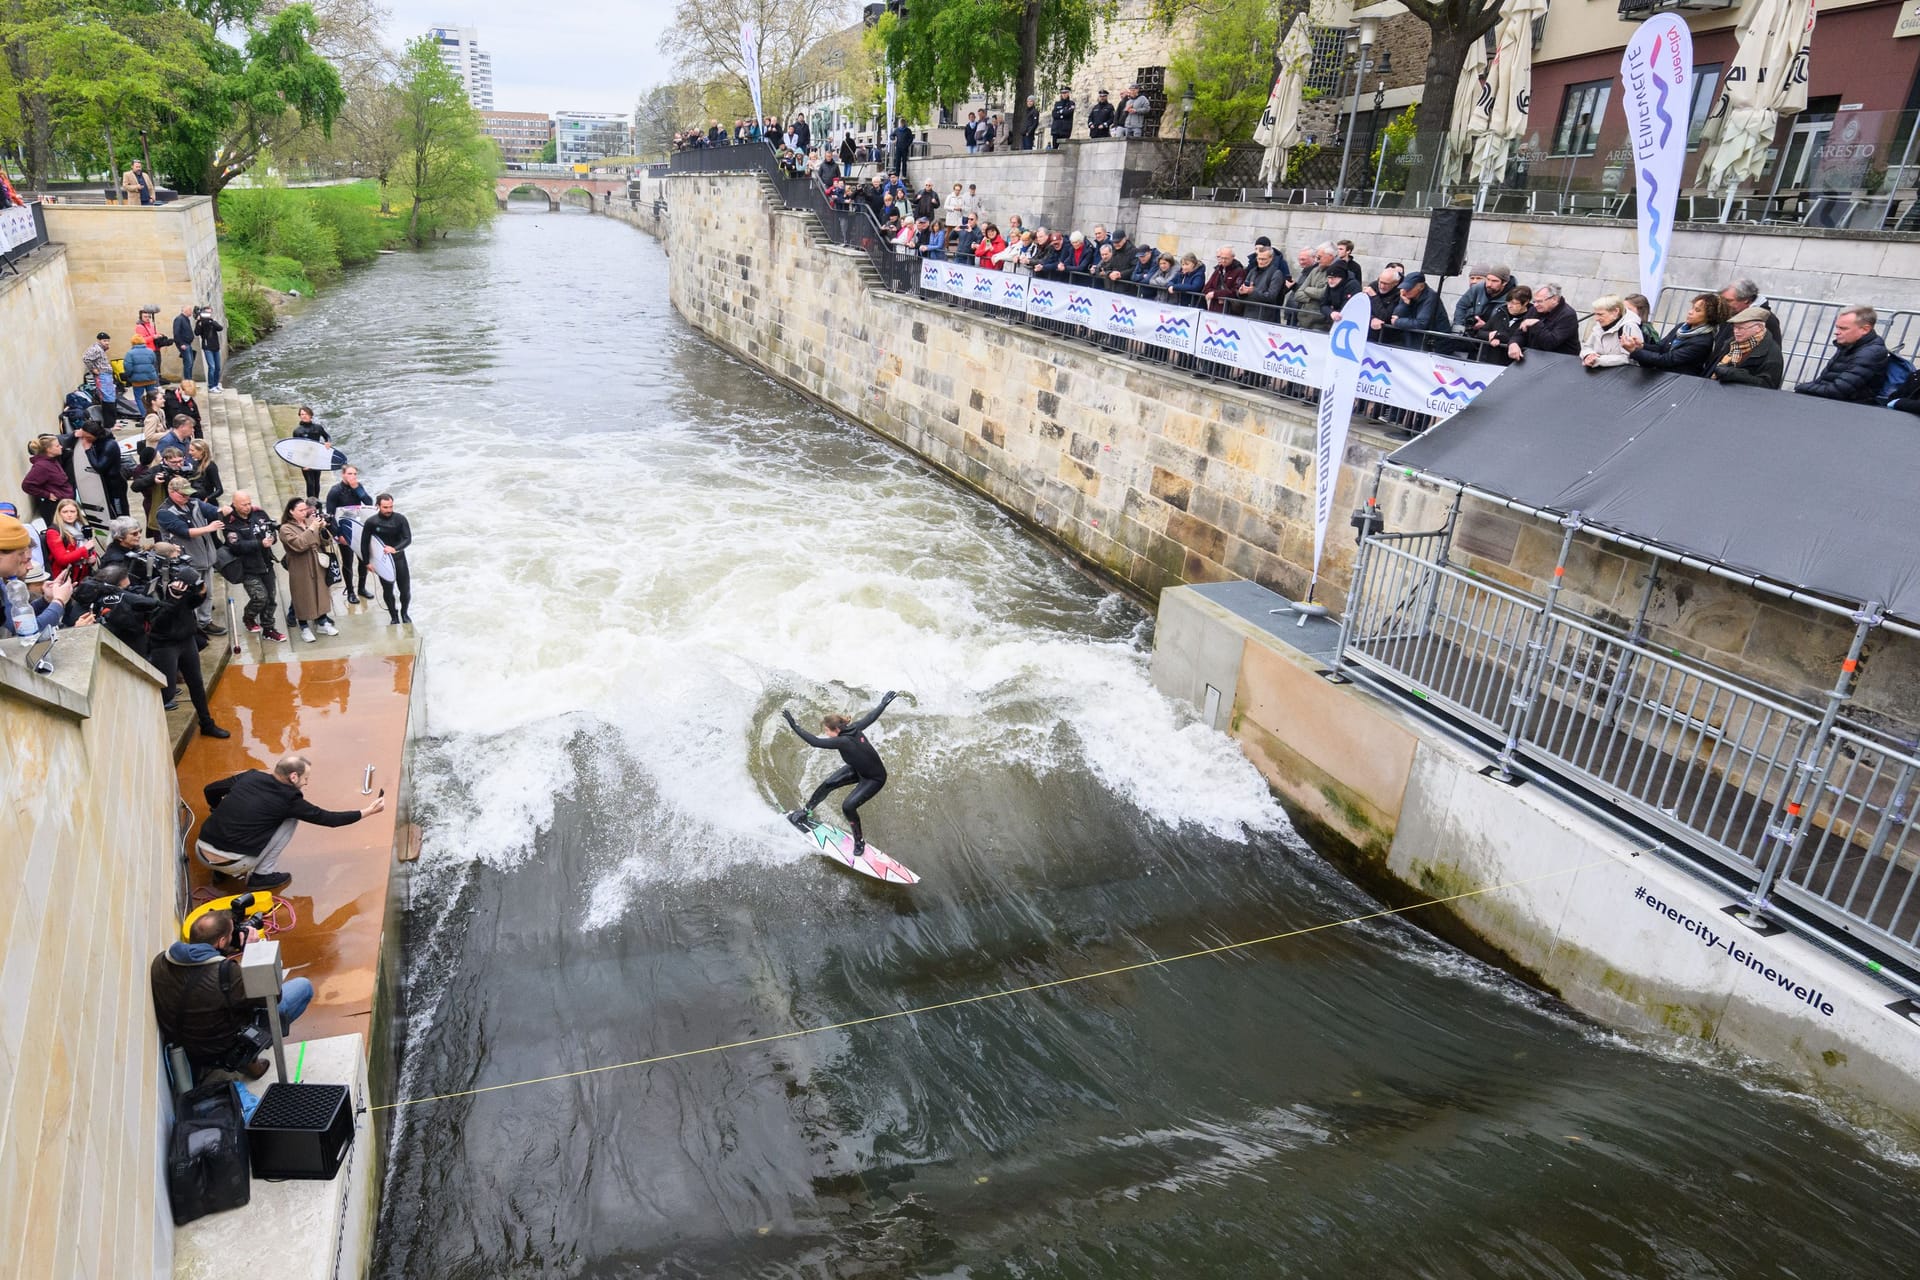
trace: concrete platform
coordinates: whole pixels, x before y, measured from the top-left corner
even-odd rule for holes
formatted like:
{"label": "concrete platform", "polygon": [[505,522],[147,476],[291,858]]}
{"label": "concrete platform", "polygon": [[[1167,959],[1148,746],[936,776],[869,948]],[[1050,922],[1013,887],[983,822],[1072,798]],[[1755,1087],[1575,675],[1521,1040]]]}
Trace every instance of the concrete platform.
{"label": "concrete platform", "polygon": [[[274,652],[275,661],[230,664],[212,700],[215,718],[234,733],[228,741],[194,738],[178,764],[181,793],[201,823],[205,818],[204,785],[245,769],[267,769],[289,752],[307,754],[313,763],[307,798],[324,809],[359,809],[372,802],[361,790],[367,766],[372,765],[374,790],[387,789],[387,811],[345,827],[327,828],[302,824],[279,865],[295,877],[285,894],[298,916],[298,926],[279,936],[287,976],[309,978],[316,986],[315,1000],[296,1030],[309,1038],[354,1033],[381,1040],[372,1025],[394,872],[398,791],[404,757],[414,662],[409,635],[406,653],[307,656],[320,646],[299,646],[304,652]],[[196,861],[191,872],[195,891],[235,892],[233,882],[218,881]]]}
{"label": "concrete platform", "polygon": [[1864,1123],[1920,1128],[1920,1020],[1902,991],[1801,937],[1749,924],[1737,896],[1661,850],[1662,840],[1599,822],[1540,785],[1512,786],[1485,775],[1488,759],[1409,707],[1359,685],[1325,680],[1324,619],[1300,628],[1270,611],[1286,602],[1254,583],[1172,588],[1161,595],[1152,674],[1160,691],[1214,711],[1213,723],[1236,740],[1304,832],[1363,883],[1397,904],[1436,903],[1411,917],[1496,955],[1574,1007],[1608,1024],[1634,1031],[1713,1042],[1772,1062]]}
{"label": "concrete platform", "polygon": [[[288,1077],[296,1082],[347,1084],[355,1120],[354,1140],[338,1175],[331,1181],[252,1181],[249,1205],[203,1218],[175,1230],[174,1280],[226,1280],[236,1272],[264,1268],[277,1280],[359,1280],[369,1265],[378,1198],[379,1166],[374,1132],[368,1111],[368,1088],[364,1044],[360,1036],[349,1034],[308,1041],[287,1053]],[[270,1075],[245,1087],[258,1097],[276,1077]]]}

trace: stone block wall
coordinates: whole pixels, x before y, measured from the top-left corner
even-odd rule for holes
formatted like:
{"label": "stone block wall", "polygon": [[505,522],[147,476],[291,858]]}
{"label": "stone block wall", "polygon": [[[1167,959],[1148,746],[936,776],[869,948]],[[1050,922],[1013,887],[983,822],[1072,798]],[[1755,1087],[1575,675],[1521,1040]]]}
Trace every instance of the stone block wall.
{"label": "stone block wall", "polygon": [[[1279,399],[1197,382],[1190,377],[960,310],[866,290],[857,253],[816,246],[805,215],[768,210],[752,178],[688,175],[669,178],[672,300],[695,327],[816,398],[918,453],[1042,529],[1149,600],[1169,584],[1249,578],[1296,598],[1306,591],[1312,544],[1313,424],[1303,410]],[[1357,431],[1340,493],[1344,511],[1386,442]],[[1330,537],[1321,596],[1341,600],[1354,555],[1351,538]]]}
{"label": "stone block wall", "polygon": [[[1759,228],[1723,230],[1684,226],[1676,233],[1667,280],[1669,289],[1717,289],[1734,277],[1753,278],[1767,294],[1868,304],[1886,310],[1913,310],[1911,282],[1920,278],[1920,241],[1890,235]],[[1292,248],[1343,237],[1355,239],[1358,257],[1371,274],[1390,259],[1417,266],[1427,237],[1427,215],[1340,208],[1150,200],[1142,201],[1135,240],[1165,249],[1193,249],[1205,261],[1221,243],[1232,245],[1244,257],[1257,235]],[[1558,282],[1583,312],[1594,297],[1637,290],[1638,262],[1633,223],[1608,220],[1476,215],[1469,241],[1469,260],[1511,265],[1522,283]],[[1444,290],[1451,304],[1464,282],[1455,279]]]}
{"label": "stone block wall", "polygon": [[[79,354],[100,330],[112,334],[114,355],[125,352],[141,306],[158,305],[163,333],[182,305],[212,305],[221,324],[226,324],[213,201],[206,197],[190,197],[155,206],[65,204],[46,208],[49,238],[66,246],[75,325],[70,356],[75,384],[79,376]],[[177,356],[163,352],[163,373],[178,376]]]}
{"label": "stone block wall", "polygon": [[[825,404],[917,453],[1034,525],[1150,601],[1169,585],[1236,578],[1256,581],[1293,600],[1305,594],[1312,564],[1313,423],[1301,406],[1274,396],[1195,380],[1172,370],[946,304],[867,290],[856,253],[815,244],[807,215],[770,210],[750,177],[687,175],[668,178],[672,301],[697,329]],[[1702,659],[1792,694],[1817,700],[1832,686],[1851,631],[1844,619],[1699,572],[1662,565],[1648,614],[1653,645]],[[1454,560],[1492,580],[1540,597],[1552,579],[1559,528],[1472,501],[1463,508]],[[1634,618],[1652,561],[1590,536],[1578,538],[1561,599],[1567,608],[1624,625]],[[1359,421],[1350,437],[1326,543],[1318,598],[1339,613],[1351,578],[1355,546],[1345,518],[1371,487],[1379,460],[1398,443]],[[1881,631],[1867,649],[1852,713],[1883,724],[1920,725],[1920,644]],[[1389,475],[1381,490],[1381,510],[1391,531],[1431,530],[1443,525],[1451,495]]]}
{"label": "stone block wall", "polygon": [[146,965],[175,935],[174,769],[156,674],[98,627],[68,633],[55,649],[56,675],[38,677],[16,660],[0,662],[0,881],[0,915],[8,942],[0,966],[0,1187],[0,1274],[26,1276],[164,1277],[172,1272],[173,1230],[160,1177],[168,1113]]}
{"label": "stone block wall", "polygon": [[4,334],[8,352],[6,376],[0,378],[0,468],[0,498],[15,502],[23,512],[29,509],[18,486],[27,468],[26,444],[36,434],[54,429],[64,394],[79,384],[81,348],[72,346],[75,323],[65,247],[48,244],[22,260],[19,273],[0,275],[0,334]]}

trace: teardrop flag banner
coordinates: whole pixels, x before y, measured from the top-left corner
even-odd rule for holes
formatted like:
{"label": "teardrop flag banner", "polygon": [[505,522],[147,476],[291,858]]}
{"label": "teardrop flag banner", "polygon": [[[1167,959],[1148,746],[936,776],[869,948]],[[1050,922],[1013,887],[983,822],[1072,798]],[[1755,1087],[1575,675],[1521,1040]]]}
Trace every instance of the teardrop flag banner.
{"label": "teardrop flag banner", "polygon": [[1693,60],[1691,33],[1683,20],[1669,12],[1651,17],[1639,25],[1626,47],[1621,63],[1622,97],[1635,164],[1637,239],[1641,290],[1651,305],[1657,304],[1671,246],[1676,202],[1688,141]]}

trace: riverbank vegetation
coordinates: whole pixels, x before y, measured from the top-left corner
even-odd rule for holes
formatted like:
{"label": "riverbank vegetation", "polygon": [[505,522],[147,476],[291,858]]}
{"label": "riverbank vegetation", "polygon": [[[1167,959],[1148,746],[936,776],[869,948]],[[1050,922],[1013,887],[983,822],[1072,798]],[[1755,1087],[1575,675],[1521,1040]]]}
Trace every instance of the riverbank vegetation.
{"label": "riverbank vegetation", "polygon": [[368,180],[325,187],[291,188],[277,185],[228,189],[219,205],[219,239],[230,339],[237,345],[250,345],[274,326],[272,293],[311,295],[346,267],[368,261],[406,238],[402,220],[382,210],[381,190],[376,182]]}

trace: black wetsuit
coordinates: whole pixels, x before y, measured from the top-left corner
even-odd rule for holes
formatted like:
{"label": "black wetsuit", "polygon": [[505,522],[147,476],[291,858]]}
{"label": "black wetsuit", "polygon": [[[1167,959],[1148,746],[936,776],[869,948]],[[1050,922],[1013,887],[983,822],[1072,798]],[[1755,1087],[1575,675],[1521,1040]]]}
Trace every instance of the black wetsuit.
{"label": "black wetsuit", "polygon": [[815,736],[801,729],[790,712],[783,711],[786,720],[797,735],[810,746],[839,751],[844,765],[823,781],[807,802],[803,812],[810,814],[832,791],[851,785],[854,789],[842,802],[841,808],[848,821],[858,849],[865,848],[858,808],[881,791],[887,781],[887,772],[877,752],[864,736],[864,730],[872,725],[897,695],[889,690],[875,708],[835,735],[824,737]]}

